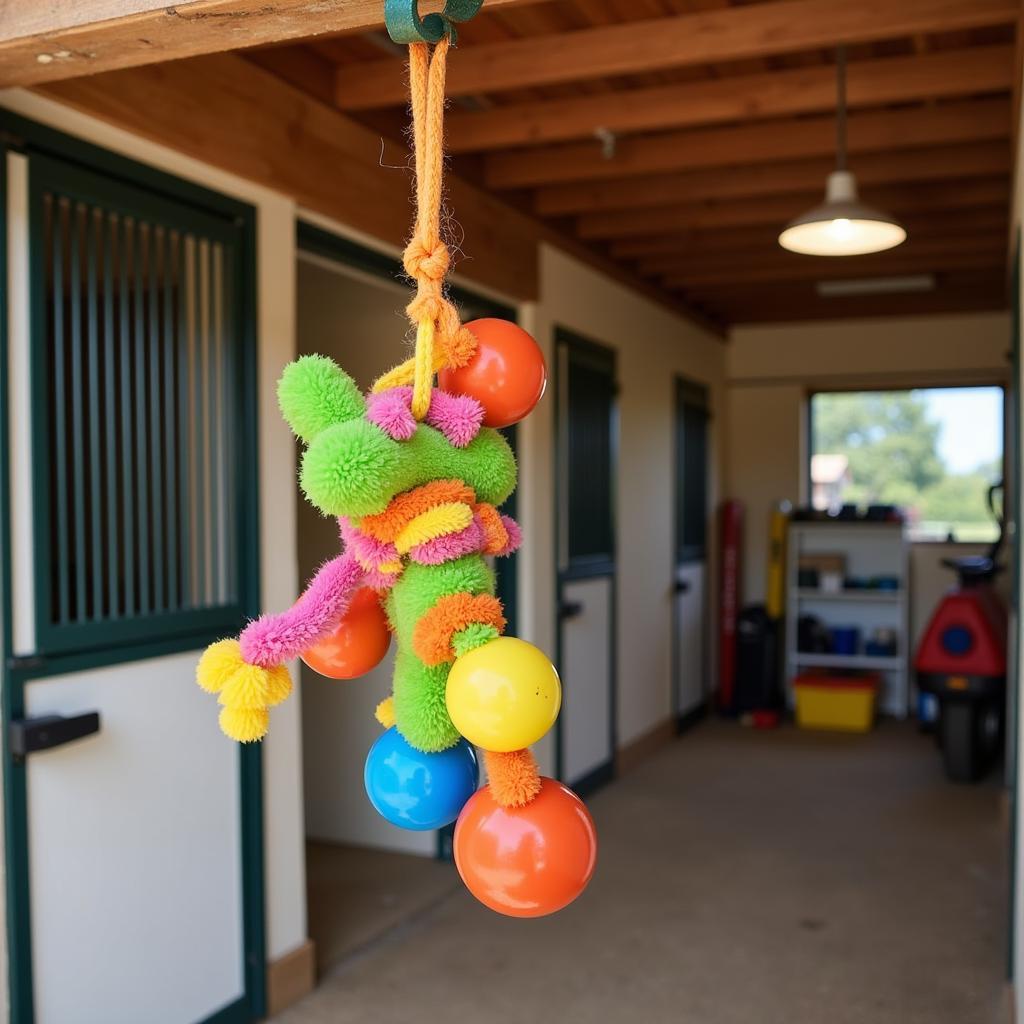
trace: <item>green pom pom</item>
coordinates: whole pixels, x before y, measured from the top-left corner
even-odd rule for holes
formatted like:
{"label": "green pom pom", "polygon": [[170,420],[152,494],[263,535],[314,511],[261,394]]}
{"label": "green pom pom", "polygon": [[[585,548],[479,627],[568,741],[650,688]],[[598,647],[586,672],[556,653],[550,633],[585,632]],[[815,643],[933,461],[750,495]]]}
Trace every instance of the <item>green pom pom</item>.
{"label": "green pom pom", "polygon": [[394,709],[399,732],[416,749],[427,752],[437,752],[450,748],[458,742],[460,735],[448,715],[445,696],[449,665],[426,666],[409,651],[400,649],[396,655],[394,679]]}
{"label": "green pom pom", "polygon": [[472,623],[464,629],[454,634],[451,643],[458,658],[488,643],[500,636],[499,632],[493,625],[482,623]]}
{"label": "green pom pom", "polygon": [[302,460],[301,484],[309,500],[324,513],[331,516],[345,515],[358,517],[381,512],[393,495],[406,488],[401,484],[409,459],[402,446],[385,435],[379,428],[365,420],[358,419],[334,426],[319,434],[310,444]]}
{"label": "green pom pom", "polygon": [[295,434],[308,444],[315,437],[334,425],[362,417],[365,409],[365,401],[354,381],[328,357],[317,355],[307,355],[286,366],[278,385],[278,400],[283,416]]}

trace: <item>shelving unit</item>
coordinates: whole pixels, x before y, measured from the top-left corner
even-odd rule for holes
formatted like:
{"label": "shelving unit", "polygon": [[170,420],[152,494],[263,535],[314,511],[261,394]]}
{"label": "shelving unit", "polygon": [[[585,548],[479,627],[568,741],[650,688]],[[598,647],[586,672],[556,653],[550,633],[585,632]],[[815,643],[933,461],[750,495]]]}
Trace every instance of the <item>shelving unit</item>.
{"label": "shelving unit", "polygon": [[[884,684],[879,696],[879,708],[887,714],[905,718],[909,708],[908,646],[909,642],[909,568],[903,524],[896,523],[838,522],[791,522],[789,529],[787,552],[787,574],[788,602],[785,633],[785,677],[788,705],[793,706],[792,679],[808,668],[870,670],[880,672]],[[898,647],[895,656],[874,656],[861,652],[854,654],[821,654],[797,650],[798,619],[812,613],[827,627],[855,626],[860,630],[862,647],[874,629],[885,626],[896,631]],[[798,586],[798,568],[801,555],[839,553],[846,557],[846,575],[857,577],[890,576],[898,578],[897,590],[874,589],[820,590]]]}

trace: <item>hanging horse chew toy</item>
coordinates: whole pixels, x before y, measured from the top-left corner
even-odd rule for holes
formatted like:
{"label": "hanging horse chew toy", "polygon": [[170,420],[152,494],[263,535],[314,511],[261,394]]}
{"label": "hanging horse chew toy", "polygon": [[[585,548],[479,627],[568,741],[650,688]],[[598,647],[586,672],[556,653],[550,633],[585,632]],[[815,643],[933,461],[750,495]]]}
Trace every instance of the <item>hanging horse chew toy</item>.
{"label": "hanging horse chew toy", "polygon": [[[321,567],[291,610],[252,621],[238,639],[221,640],[206,650],[197,668],[198,685],[219,697],[221,730],[240,743],[260,740],[267,732],[270,707],[287,698],[292,685],[284,662],[300,656],[311,668],[334,679],[350,679],[370,671],[386,654],[392,633],[397,642],[392,692],[377,708],[376,717],[385,730],[368,753],[363,780],[374,809],[398,827],[425,831],[456,823],[453,854],[466,887],[485,905],[508,916],[535,917],[559,910],[581,894],[595,869],[596,838],[590,814],[577,796],[559,782],[541,776],[528,748],[554,725],[562,700],[557,672],[542,652],[522,640],[503,636],[505,620],[487,557],[509,555],[520,546],[520,528],[497,509],[514,491],[517,465],[498,429],[524,418],[540,399],[545,387],[545,363],[536,342],[514,324],[488,319],[463,326],[443,290],[449,259],[440,231],[444,81],[452,27],[444,16],[432,15],[420,22],[411,1],[412,16],[399,40],[409,43],[418,218],[403,261],[418,290],[407,311],[416,328],[415,356],[380,377],[364,398],[350,377],[326,356],[304,356],[286,368],[277,388],[282,415],[305,446],[299,482],[312,505],[338,521],[344,552]],[[481,789],[475,746],[481,749],[489,783]],[[449,1],[449,7],[479,8],[478,0]],[[436,371],[443,389],[432,386]]]}

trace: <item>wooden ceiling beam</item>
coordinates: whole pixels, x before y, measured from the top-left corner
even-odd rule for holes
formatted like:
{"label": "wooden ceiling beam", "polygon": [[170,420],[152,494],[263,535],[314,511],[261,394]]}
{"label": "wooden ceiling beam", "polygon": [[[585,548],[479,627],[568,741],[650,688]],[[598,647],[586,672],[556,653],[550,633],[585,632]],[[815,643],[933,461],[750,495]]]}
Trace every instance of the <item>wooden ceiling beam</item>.
{"label": "wooden ceiling beam", "polygon": [[[777,225],[780,230],[790,220],[822,200],[820,193],[803,194],[657,208],[646,210],[616,211],[583,215],[577,219],[577,234],[584,239],[609,239],[668,234],[698,228],[714,228],[764,224]],[[973,179],[953,184],[898,186],[876,189],[871,196],[872,204],[898,217],[910,213],[932,213],[939,218],[951,209],[1010,204],[1010,184],[1005,178],[993,179]]]}
{"label": "wooden ceiling beam", "polygon": [[[744,227],[695,229],[666,235],[647,236],[613,241],[607,249],[614,260],[634,260],[658,256],[677,256],[681,254],[699,253],[706,256],[727,255],[732,258],[758,252],[775,252],[780,226],[774,224]],[[953,243],[983,233],[1001,234],[1005,238],[1009,224],[1009,212],[1004,204],[994,206],[946,211],[940,219],[914,213],[902,219],[912,239],[948,239]]]}
{"label": "wooden ceiling beam", "polygon": [[[111,70],[312,37],[328,33],[382,30],[383,0],[182,0],[174,3],[157,0],[0,0],[0,87],[32,85]],[[538,0],[487,0],[487,10]],[[421,0],[422,14],[442,8],[442,0]]]}
{"label": "wooden ceiling beam", "polygon": [[712,276],[767,272],[782,269],[802,269],[804,276],[813,276],[818,272],[855,265],[857,261],[881,263],[888,261],[906,262],[915,260],[919,262],[956,254],[987,255],[1005,258],[1005,231],[986,229],[972,236],[944,236],[934,237],[911,235],[905,243],[892,250],[870,256],[837,259],[796,254],[783,250],[772,238],[769,245],[742,252],[693,249],[687,252],[668,253],[644,258],[635,264],[637,272],[645,276],[695,276],[706,273]]}
{"label": "wooden ceiling beam", "polygon": [[[828,115],[736,126],[701,128],[621,140],[612,159],[603,159],[599,143],[578,143],[489,154],[485,159],[485,185],[497,189],[518,189],[565,182],[605,180],[715,167],[723,168],[835,155],[835,118]],[[857,111],[850,116],[848,145],[850,154],[1008,139],[1011,131],[1011,106],[1008,98],[992,98],[894,110]]]}
{"label": "wooden ceiling beam", "polygon": [[739,288],[745,284],[801,281],[840,280],[939,273],[943,271],[985,268],[999,268],[999,273],[1005,276],[1005,238],[1001,245],[980,252],[964,251],[924,257],[911,256],[884,258],[885,254],[862,258],[837,261],[816,260],[812,264],[804,261],[761,267],[697,270],[660,275],[666,287],[692,290],[719,285],[729,288]]}
{"label": "wooden ceiling beam", "polygon": [[936,274],[936,288],[929,292],[824,297],[818,294],[814,281],[749,284],[738,287],[704,287],[688,293],[692,300],[712,309],[732,323],[800,321],[823,319],[911,315],[945,312],[1007,309],[1006,273],[996,265],[964,271],[953,270]]}
{"label": "wooden ceiling beam", "polygon": [[[768,118],[833,110],[836,103],[836,72],[832,63],[642,89],[627,89],[593,95],[498,107],[483,111],[452,111],[447,120],[450,152],[463,153],[592,137],[598,128],[620,134]],[[889,57],[851,62],[848,67],[848,103],[850,108],[1012,91],[1015,49],[1008,45],[944,51],[906,57]]]}
{"label": "wooden ceiling beam", "polygon": [[[1015,23],[1019,11],[1016,0],[857,0],[788,0],[732,7],[467,47],[451,64],[448,75],[448,94],[460,96],[769,56],[929,33]],[[340,67],[337,80],[337,98],[344,109],[357,110],[403,103],[405,92],[395,59],[384,59]]]}
{"label": "wooden ceiling beam", "polygon": [[[533,208],[541,216],[561,216],[594,211],[640,208],[717,199],[778,194],[823,188],[827,176],[834,167],[834,160],[827,158],[686,172],[635,179],[628,178],[546,187],[535,192]],[[950,180],[965,177],[1010,175],[1011,151],[1005,140],[965,146],[932,147],[925,149],[863,154],[857,159],[855,171],[860,187],[914,181]]]}

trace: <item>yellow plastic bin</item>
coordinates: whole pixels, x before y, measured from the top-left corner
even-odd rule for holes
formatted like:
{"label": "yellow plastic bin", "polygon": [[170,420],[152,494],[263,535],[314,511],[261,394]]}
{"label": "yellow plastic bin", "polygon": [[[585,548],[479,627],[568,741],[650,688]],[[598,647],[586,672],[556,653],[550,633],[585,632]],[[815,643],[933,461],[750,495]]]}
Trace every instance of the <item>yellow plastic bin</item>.
{"label": "yellow plastic bin", "polygon": [[862,733],[870,731],[874,722],[876,698],[881,680],[877,674],[866,674],[853,677],[843,677],[808,673],[796,678],[793,683],[796,700],[796,720],[800,728],[844,731]]}

